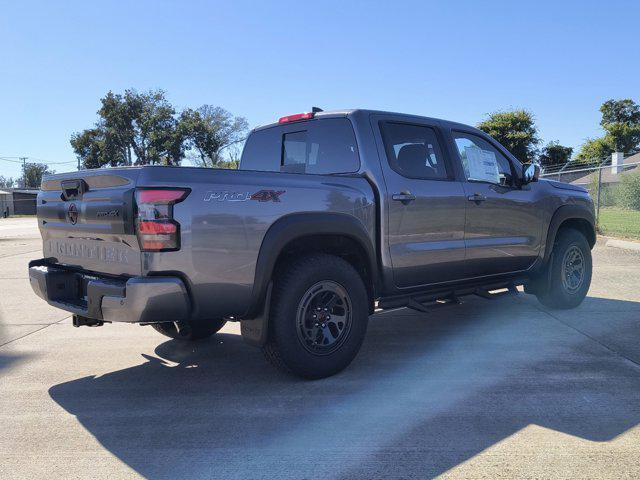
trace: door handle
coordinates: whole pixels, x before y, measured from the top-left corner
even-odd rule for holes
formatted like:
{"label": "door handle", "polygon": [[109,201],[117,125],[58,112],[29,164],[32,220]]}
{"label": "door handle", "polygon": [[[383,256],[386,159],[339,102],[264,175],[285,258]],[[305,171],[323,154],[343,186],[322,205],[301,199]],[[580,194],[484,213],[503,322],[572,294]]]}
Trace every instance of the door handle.
{"label": "door handle", "polygon": [[392,195],[392,200],[397,201],[399,201],[406,205],[410,202],[415,200],[416,198],[417,197],[409,192],[400,192],[402,193],[397,193]]}
{"label": "door handle", "polygon": [[470,201],[472,201],[478,203],[487,200],[487,197],[484,195],[477,193],[472,194],[474,195],[470,195],[466,198]]}

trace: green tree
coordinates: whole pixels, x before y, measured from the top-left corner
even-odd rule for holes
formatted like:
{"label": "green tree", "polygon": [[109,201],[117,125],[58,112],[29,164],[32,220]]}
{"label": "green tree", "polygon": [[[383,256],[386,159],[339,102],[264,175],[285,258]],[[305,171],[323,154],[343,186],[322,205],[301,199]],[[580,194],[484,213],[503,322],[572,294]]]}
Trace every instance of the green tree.
{"label": "green tree", "polygon": [[159,90],[140,93],[134,90],[126,90],[124,94],[116,94],[109,92],[101,101],[101,107],[98,113],[99,119],[94,128],[73,134],[71,138],[71,146],[86,168],[93,168],[109,165],[142,165],[153,164],[178,165],[184,157],[183,139],[174,108],[167,100],[163,91]]}
{"label": "green tree", "polygon": [[518,159],[522,162],[526,163],[534,160],[536,156],[537,146],[540,142],[535,124],[533,115],[529,111],[522,109],[517,110],[496,112],[489,114],[486,120],[478,124],[478,128],[490,135],[498,141]]}
{"label": "green tree", "polygon": [[570,159],[573,152],[573,148],[560,145],[558,141],[551,141],[542,150],[539,157],[539,161],[543,166],[562,165],[567,163]]}
{"label": "green tree", "polygon": [[15,182],[13,178],[9,177],[0,176],[0,188],[11,188],[14,186]]}
{"label": "green tree", "polygon": [[[222,151],[239,143],[246,137],[248,126],[246,119],[242,117],[235,117],[229,112],[222,108],[209,105],[204,105],[197,109],[187,109],[182,112],[179,121],[180,129],[185,141],[185,147],[189,150],[189,155],[197,165],[208,167],[237,168],[237,162],[232,157],[225,161],[222,156]],[[234,152],[230,152],[231,157]]]}
{"label": "green tree", "polygon": [[597,160],[601,161],[609,157],[612,152],[634,153],[640,150],[640,106],[630,99],[615,100],[611,99],[603,103],[600,108],[602,116],[600,124],[605,133],[602,137],[587,140],[582,146],[576,158],[578,162],[585,163]]}
{"label": "green tree", "polygon": [[238,169],[240,164],[242,149],[237,143],[226,150],[226,159],[221,158],[215,166],[214,168],[227,169]]}
{"label": "green tree", "polygon": [[575,158],[575,162],[583,164],[595,162],[602,162],[611,156],[611,153],[615,151],[615,146],[613,140],[608,134],[602,137],[591,139],[587,139],[583,145],[581,146],[579,151]]}
{"label": "green tree", "polygon": [[600,108],[602,115],[601,125],[604,127],[611,124],[617,123],[621,123],[629,125],[635,125],[640,124],[640,106],[631,99],[616,100],[610,99],[603,103]]}
{"label": "green tree", "polygon": [[23,188],[39,188],[42,181],[42,176],[55,173],[55,171],[49,169],[49,168],[46,164],[38,163],[26,163],[24,167],[24,172],[22,180],[22,184]]}
{"label": "green tree", "polygon": [[639,149],[640,143],[640,106],[630,99],[624,99],[622,100],[609,100],[603,103],[600,109],[602,116],[601,125],[610,137],[614,145],[615,151],[627,153],[634,153]]}
{"label": "green tree", "polygon": [[84,168],[99,168],[107,165],[114,166],[126,164],[122,150],[111,144],[111,150],[108,146],[108,138],[113,141],[113,137],[109,137],[105,129],[97,127],[92,129],[87,129],[81,132],[73,134],[70,141],[75,153],[81,160]]}
{"label": "green tree", "polygon": [[84,168],[99,168],[109,163],[104,156],[104,131],[95,127],[94,129],[87,129],[81,132],[73,133],[71,137],[70,142],[75,154],[80,158]]}
{"label": "green tree", "polygon": [[[197,109],[186,109],[178,116],[162,90],[139,93],[134,90],[127,90],[122,94],[108,93],[101,101],[101,107],[98,113],[99,118],[94,127],[71,135],[70,144],[85,168],[99,168],[104,166],[161,164],[166,165],[179,165],[187,150],[197,164],[210,167],[218,166],[223,159],[222,151],[240,143],[246,137],[247,121],[243,118],[234,116],[223,108],[205,105]],[[226,160],[225,167],[238,165],[230,156]]]}
{"label": "green tree", "polygon": [[124,95],[109,93],[102,100],[102,107],[98,112],[102,120],[105,131],[105,141],[111,141],[114,148],[125,158],[126,164],[146,165],[153,164],[178,165],[183,158],[182,139],[178,131],[175,110],[165,97],[165,93],[161,90],[139,93],[134,90],[126,90]]}

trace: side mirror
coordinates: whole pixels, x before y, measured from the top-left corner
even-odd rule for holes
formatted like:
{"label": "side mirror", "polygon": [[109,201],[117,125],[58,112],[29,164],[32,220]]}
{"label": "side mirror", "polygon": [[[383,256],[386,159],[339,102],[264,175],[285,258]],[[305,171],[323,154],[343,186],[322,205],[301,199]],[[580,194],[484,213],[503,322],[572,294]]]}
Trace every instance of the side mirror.
{"label": "side mirror", "polygon": [[540,174],[540,165],[536,163],[531,163],[523,165],[522,180],[522,185],[538,181]]}

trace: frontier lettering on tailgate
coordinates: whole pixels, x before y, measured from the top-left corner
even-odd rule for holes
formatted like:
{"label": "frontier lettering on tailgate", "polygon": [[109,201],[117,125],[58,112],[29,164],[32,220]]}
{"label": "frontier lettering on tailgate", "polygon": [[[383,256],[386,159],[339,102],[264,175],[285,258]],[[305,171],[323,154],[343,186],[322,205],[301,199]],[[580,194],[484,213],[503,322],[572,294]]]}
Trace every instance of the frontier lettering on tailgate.
{"label": "frontier lettering on tailgate", "polygon": [[51,256],[61,256],[69,258],[78,258],[95,259],[109,263],[128,263],[127,251],[114,246],[106,245],[91,245],[83,243],[57,241],[53,240],[46,243],[46,251]]}

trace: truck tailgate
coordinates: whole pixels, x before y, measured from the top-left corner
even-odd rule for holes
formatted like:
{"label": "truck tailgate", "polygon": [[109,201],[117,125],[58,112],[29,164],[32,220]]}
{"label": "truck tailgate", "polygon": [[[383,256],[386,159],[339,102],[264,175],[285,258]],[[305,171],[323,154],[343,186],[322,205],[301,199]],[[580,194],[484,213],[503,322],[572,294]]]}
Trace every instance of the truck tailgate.
{"label": "truck tailgate", "polygon": [[113,169],[75,172],[46,177],[42,184],[37,203],[37,217],[43,241],[43,254],[57,263],[95,272],[118,275],[140,275],[142,271],[140,249],[134,229],[135,208],[134,193],[137,178],[140,172],[139,168]]}

